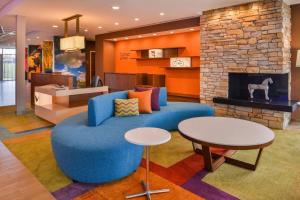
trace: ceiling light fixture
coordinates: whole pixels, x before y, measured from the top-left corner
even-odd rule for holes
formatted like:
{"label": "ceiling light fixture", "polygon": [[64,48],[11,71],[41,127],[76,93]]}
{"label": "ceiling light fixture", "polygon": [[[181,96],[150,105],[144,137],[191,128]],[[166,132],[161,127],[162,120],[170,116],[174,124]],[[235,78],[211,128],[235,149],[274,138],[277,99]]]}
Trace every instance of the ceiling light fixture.
{"label": "ceiling light fixture", "polygon": [[140,36],[139,34],[138,38],[142,38],[141,34]]}
{"label": "ceiling light fixture", "polygon": [[138,18],[134,18],[134,21],[139,21],[141,19]]}
{"label": "ceiling light fixture", "polygon": [[53,28],[58,28],[58,25],[52,25]]}
{"label": "ceiling light fixture", "polygon": [[115,22],[114,25],[118,26],[119,24],[119,22]]}
{"label": "ceiling light fixture", "polygon": [[166,13],[162,12],[161,11],[160,16],[164,16],[165,14]]}
{"label": "ceiling light fixture", "polygon": [[[79,18],[83,16],[78,14],[62,20],[65,22],[65,27],[64,36],[65,37],[60,39],[60,49],[64,51],[74,51],[82,49],[86,48],[85,47],[85,37],[79,35],[80,26],[79,23]],[[75,19],[76,21],[76,35],[74,36],[68,36],[68,22]],[[86,28],[84,31],[88,31]]]}
{"label": "ceiling light fixture", "polygon": [[38,36],[36,36],[36,39],[40,39],[40,37]]}
{"label": "ceiling light fixture", "polygon": [[121,8],[118,6],[112,6],[112,9],[115,10],[119,10]]}
{"label": "ceiling light fixture", "polygon": [[84,29],[84,32],[88,32],[88,29]]}
{"label": "ceiling light fixture", "polygon": [[191,31],[192,31],[196,30],[193,28],[188,29]]}
{"label": "ceiling light fixture", "polygon": [[153,36],[156,36],[158,34],[154,33]]}
{"label": "ceiling light fixture", "polygon": [[98,29],[102,29],[103,27],[102,26],[98,26]]}
{"label": "ceiling light fixture", "polygon": [[28,38],[27,37],[27,41],[30,41],[32,39]]}
{"label": "ceiling light fixture", "polygon": [[127,40],[130,38],[126,37],[124,38]]}
{"label": "ceiling light fixture", "polygon": [[117,41],[117,39],[112,39],[115,41]]}
{"label": "ceiling light fixture", "polygon": [[171,31],[170,34],[174,34],[174,31]]}

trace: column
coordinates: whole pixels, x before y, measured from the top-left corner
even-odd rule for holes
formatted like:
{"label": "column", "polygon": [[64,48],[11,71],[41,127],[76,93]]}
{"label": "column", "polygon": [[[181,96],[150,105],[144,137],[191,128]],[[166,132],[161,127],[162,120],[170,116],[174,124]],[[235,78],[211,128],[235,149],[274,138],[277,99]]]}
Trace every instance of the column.
{"label": "column", "polygon": [[26,20],[24,16],[16,16],[16,111],[17,115],[20,115],[24,113],[26,108],[26,91],[25,72],[25,65],[24,67],[25,61],[25,51],[26,31]]}

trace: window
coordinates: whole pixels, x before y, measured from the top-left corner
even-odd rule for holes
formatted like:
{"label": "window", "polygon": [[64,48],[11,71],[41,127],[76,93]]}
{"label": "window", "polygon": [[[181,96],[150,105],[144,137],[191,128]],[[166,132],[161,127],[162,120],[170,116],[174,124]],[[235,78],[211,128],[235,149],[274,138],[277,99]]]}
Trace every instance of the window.
{"label": "window", "polygon": [[15,54],[3,54],[3,80],[15,80],[15,73],[16,69],[15,60]]}
{"label": "window", "polygon": [[0,79],[5,80],[3,81],[11,80],[15,80],[16,66],[16,49],[11,49],[13,48],[8,49],[0,49]]}
{"label": "window", "polygon": [[16,49],[3,49],[3,54],[16,54]]}

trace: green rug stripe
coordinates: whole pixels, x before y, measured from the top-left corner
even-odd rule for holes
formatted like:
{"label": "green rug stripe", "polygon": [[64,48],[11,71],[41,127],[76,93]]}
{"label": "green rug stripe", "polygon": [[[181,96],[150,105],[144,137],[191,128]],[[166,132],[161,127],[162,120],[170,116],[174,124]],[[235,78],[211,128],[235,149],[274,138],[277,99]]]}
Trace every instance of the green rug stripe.
{"label": "green rug stripe", "polygon": [[26,141],[10,144],[5,144],[8,148],[37,178],[47,189],[51,192],[55,191],[73,182],[65,176],[57,166],[52,150],[51,146],[50,137],[46,135],[45,137],[26,140]]}
{"label": "green rug stripe", "polygon": [[[244,200],[250,200],[254,199],[259,200],[265,200],[269,199],[276,200],[281,200],[285,199],[292,200],[300,200],[300,131],[276,131],[276,137],[274,143],[270,146],[264,149],[260,162],[256,171],[251,171],[243,169],[227,164],[222,165],[221,167],[214,172],[207,175],[203,180],[207,183]],[[251,150],[253,151],[239,151],[232,157],[250,162],[254,162],[258,151]]]}

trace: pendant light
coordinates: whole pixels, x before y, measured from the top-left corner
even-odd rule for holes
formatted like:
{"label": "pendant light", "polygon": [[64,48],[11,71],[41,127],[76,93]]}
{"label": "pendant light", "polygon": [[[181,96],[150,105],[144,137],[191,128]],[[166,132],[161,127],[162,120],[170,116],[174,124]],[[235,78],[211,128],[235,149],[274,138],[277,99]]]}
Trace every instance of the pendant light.
{"label": "pendant light", "polygon": [[[65,37],[60,39],[60,49],[64,51],[75,51],[86,48],[85,47],[85,37],[79,35],[79,29],[80,25],[79,18],[83,16],[79,14],[78,14],[64,19],[63,20],[65,23],[64,36]],[[74,36],[68,36],[68,22],[75,19],[76,19],[76,35]]]}

